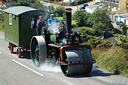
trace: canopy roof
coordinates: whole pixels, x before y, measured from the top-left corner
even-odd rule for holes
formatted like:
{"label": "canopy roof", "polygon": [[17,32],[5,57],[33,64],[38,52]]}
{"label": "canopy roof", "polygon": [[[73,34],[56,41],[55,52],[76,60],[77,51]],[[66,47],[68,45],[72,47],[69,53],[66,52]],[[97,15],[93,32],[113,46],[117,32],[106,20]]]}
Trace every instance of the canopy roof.
{"label": "canopy roof", "polygon": [[24,6],[13,6],[15,7],[11,7],[9,8],[4,10],[4,12],[16,15],[20,15],[26,12],[31,11],[38,10],[36,9]]}

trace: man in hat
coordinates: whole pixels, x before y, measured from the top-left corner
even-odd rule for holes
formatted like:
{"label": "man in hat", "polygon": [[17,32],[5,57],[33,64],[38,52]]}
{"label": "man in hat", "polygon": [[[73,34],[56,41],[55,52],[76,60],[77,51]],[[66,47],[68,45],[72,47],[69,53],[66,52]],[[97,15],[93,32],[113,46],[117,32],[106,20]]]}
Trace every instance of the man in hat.
{"label": "man in hat", "polygon": [[51,14],[49,19],[48,20],[48,26],[50,26],[52,22],[54,22],[58,23],[60,21],[56,20],[58,19],[54,17],[54,14]]}

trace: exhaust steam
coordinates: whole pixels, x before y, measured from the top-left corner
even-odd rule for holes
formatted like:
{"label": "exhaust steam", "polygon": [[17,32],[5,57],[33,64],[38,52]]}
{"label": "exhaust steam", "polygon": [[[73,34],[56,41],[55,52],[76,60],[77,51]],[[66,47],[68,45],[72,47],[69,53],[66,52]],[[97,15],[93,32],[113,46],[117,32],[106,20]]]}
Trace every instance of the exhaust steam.
{"label": "exhaust steam", "polygon": [[49,27],[48,26],[48,31],[50,31],[52,33],[59,33],[59,29],[58,29],[60,25],[60,23],[54,22],[53,21]]}
{"label": "exhaust steam", "polygon": [[61,72],[61,69],[59,65],[57,65],[54,59],[49,59],[48,61],[48,59],[44,61],[45,62],[40,65],[40,69],[43,71],[54,72]]}
{"label": "exhaust steam", "polygon": [[64,37],[62,40],[62,44],[63,42],[66,46],[67,42],[67,41]]}

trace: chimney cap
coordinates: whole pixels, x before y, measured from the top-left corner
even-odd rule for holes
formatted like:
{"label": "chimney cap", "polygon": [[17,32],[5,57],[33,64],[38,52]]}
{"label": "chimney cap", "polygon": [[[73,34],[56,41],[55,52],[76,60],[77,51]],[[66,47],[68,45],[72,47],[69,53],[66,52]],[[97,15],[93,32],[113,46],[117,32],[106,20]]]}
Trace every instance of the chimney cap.
{"label": "chimney cap", "polygon": [[72,9],[71,8],[67,8],[66,7],[65,12],[72,12]]}

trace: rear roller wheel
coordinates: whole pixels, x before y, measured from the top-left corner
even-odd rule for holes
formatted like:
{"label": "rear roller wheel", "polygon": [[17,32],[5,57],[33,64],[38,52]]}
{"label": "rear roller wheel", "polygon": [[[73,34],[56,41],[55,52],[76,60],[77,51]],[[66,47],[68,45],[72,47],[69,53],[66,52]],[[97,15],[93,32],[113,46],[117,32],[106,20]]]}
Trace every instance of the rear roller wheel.
{"label": "rear roller wheel", "polygon": [[18,48],[17,51],[17,57],[20,58],[21,58],[21,52],[22,54],[21,49],[22,48]]}
{"label": "rear roller wheel", "polygon": [[41,36],[34,36],[31,40],[31,44],[30,42],[31,45],[30,46],[31,52],[30,52],[32,60],[36,67],[37,66],[41,65],[41,63],[43,63],[47,57],[47,50],[45,41],[43,37]]}
{"label": "rear roller wheel", "polygon": [[13,44],[9,43],[9,46],[8,46],[10,53],[14,53],[13,52],[14,47]]}
{"label": "rear roller wheel", "polygon": [[[81,49],[77,50],[66,50],[65,53],[63,60],[65,62],[71,64],[75,64],[73,65],[61,65],[61,69],[65,76],[66,75],[67,76],[72,75],[87,74],[91,72],[93,63],[92,62],[92,57],[89,49]],[[84,64],[81,64],[82,63]],[[76,64],[78,65],[75,65]]]}

